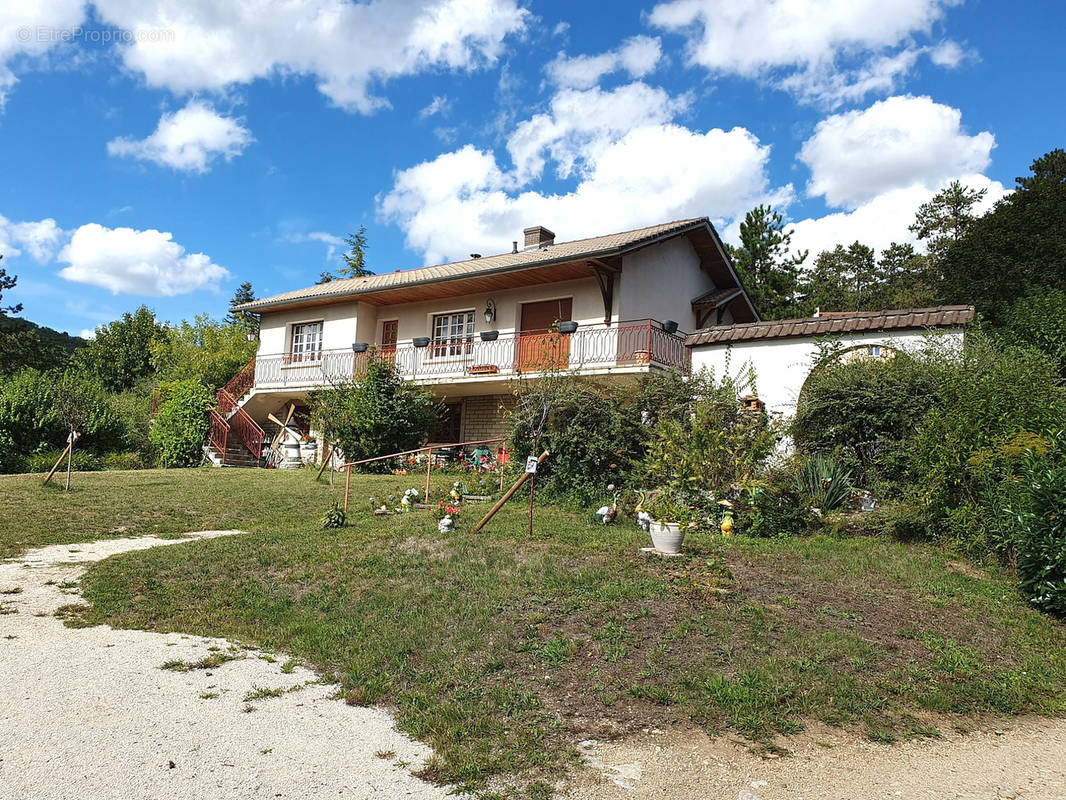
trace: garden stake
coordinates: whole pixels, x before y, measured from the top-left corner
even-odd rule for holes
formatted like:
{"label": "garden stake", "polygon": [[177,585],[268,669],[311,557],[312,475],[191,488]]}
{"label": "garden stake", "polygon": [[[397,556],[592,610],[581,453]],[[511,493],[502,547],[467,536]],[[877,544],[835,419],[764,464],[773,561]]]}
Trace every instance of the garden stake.
{"label": "garden stake", "polygon": [[[318,474],[316,476],[316,482],[320,479],[324,471],[332,456],[333,445],[327,444],[324,458]],[[331,486],[332,484],[332,470],[331,472]]]}
{"label": "garden stake", "polygon": [[77,437],[73,427],[71,427],[70,438],[70,444],[67,453],[67,467],[65,491],[70,491],[72,456],[73,447]]}
{"label": "garden stake", "polygon": [[532,538],[533,534],[534,495],[535,485],[535,473],[530,473],[530,484],[529,507],[529,537]]}
{"label": "garden stake", "polygon": [[60,456],[45,478],[43,485],[47,485],[66,457],[69,450],[72,445],[69,442],[67,447]]}
{"label": "garden stake", "polygon": [[428,504],[429,502],[431,486],[430,488],[432,464],[432,449],[431,447],[427,453],[427,463],[426,484],[424,498],[424,502]]}
{"label": "garden stake", "polygon": [[[478,532],[503,506],[518,490],[533,473],[523,472],[516,482],[501,498],[486,515],[473,529],[473,532]],[[538,464],[543,462],[549,456],[549,451],[545,450],[538,458]]]}

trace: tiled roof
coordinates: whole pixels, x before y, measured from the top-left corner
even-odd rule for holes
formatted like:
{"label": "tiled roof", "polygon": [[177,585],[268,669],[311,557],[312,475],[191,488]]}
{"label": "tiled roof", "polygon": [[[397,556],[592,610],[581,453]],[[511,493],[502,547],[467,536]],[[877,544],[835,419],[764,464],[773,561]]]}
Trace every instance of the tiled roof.
{"label": "tiled roof", "polygon": [[507,253],[360,278],[343,279],[257,300],[234,307],[240,310],[252,311],[299,302],[362,294],[407,286],[499,272],[524,269],[597,256],[608,256],[662,236],[681,233],[710,223],[706,217],[702,217],[665,223],[639,229],[567,242],[557,243],[512,253]]}
{"label": "tiled roof", "polygon": [[960,326],[969,323],[974,317],[974,308],[970,306],[940,306],[933,308],[860,312],[831,312],[814,317],[731,325],[722,325],[695,331],[687,336],[686,345],[693,346],[803,336],[816,336],[871,331]]}

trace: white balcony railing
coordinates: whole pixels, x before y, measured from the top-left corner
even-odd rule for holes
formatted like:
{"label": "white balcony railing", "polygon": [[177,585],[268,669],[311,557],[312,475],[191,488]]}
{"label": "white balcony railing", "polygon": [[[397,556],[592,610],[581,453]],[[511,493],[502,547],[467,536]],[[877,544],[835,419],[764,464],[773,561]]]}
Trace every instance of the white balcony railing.
{"label": "white balcony railing", "polygon": [[[494,341],[483,341],[477,333],[470,339],[433,342],[423,348],[406,341],[393,348],[376,348],[374,357],[391,361],[403,377],[418,382],[436,382],[538,373],[549,369],[595,372],[622,367],[658,367],[690,371],[690,354],[682,336],[665,332],[658,322],[646,320],[609,326],[583,326],[570,335],[549,331],[530,333],[501,333]],[[350,380],[365,369],[372,354],[346,349],[323,351],[313,358],[288,354],[258,356],[255,361],[255,388],[299,388],[325,386]]]}

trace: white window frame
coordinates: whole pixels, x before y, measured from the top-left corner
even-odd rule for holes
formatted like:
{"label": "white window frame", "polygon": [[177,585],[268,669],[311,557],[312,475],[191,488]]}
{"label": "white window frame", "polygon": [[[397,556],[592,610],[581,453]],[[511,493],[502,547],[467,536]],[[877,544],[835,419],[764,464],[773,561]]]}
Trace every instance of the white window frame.
{"label": "white window frame", "polygon": [[475,330],[475,309],[446,312],[432,315],[430,321],[431,339],[430,358],[453,358],[471,354]]}
{"label": "white window frame", "polygon": [[316,363],[321,361],[323,349],[322,348],[324,323],[323,319],[292,324],[290,336],[290,363],[296,364],[303,363]]}

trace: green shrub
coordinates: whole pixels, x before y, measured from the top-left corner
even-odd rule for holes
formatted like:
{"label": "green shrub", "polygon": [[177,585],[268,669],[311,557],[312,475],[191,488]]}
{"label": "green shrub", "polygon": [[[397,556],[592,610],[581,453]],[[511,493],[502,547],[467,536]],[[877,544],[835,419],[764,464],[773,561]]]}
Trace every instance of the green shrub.
{"label": "green shrub", "polygon": [[830,456],[814,454],[804,459],[794,478],[794,487],[797,495],[804,504],[818,508],[824,513],[835,511],[843,507],[854,489],[852,484],[850,471]]}
{"label": "green shrub", "polygon": [[796,493],[791,476],[783,475],[773,475],[764,487],[758,487],[745,494],[735,508],[735,531],[748,536],[766,538],[778,538],[805,534],[811,531],[816,520],[807,503]]}
{"label": "green shrub", "polygon": [[[366,372],[352,382],[342,383],[329,390],[314,392],[310,397],[313,425],[330,441],[339,443],[347,460],[361,460],[413,449],[423,444],[439,425],[439,406],[430,392],[403,379],[391,363],[377,361],[372,354]],[[387,471],[392,465],[386,461],[367,465],[367,471]]]}
{"label": "green shrub", "polygon": [[150,464],[140,452],[133,451],[131,452],[116,452],[103,454],[100,458],[100,468],[104,470],[139,470],[149,468]]}
{"label": "green shrub", "polygon": [[347,523],[346,513],[335,500],[324,514],[321,525],[323,529],[334,529],[344,527]]}
{"label": "green shrub", "polygon": [[162,404],[151,426],[151,441],[158,450],[166,466],[177,467],[198,466],[203,458],[203,445],[210,430],[206,413],[212,405],[213,399],[208,389],[197,380],[186,380],[167,385],[167,398]]}
{"label": "green shrub", "polygon": [[1021,473],[1024,492],[1015,511],[1019,528],[1016,543],[1018,571],[1021,587],[1032,603],[1043,611],[1066,617],[1066,449],[1066,438],[1060,433],[1052,437],[1053,450],[1042,454],[1031,451],[1027,455]]}
{"label": "green shrub", "polygon": [[[54,465],[64,451],[59,449],[49,449],[40,451],[25,457],[22,466],[24,472],[31,473],[47,473]],[[72,469],[76,471],[98,471],[103,468],[101,458],[90,451],[79,449],[76,445],[72,457]],[[61,472],[66,469],[66,458],[60,468]]]}

